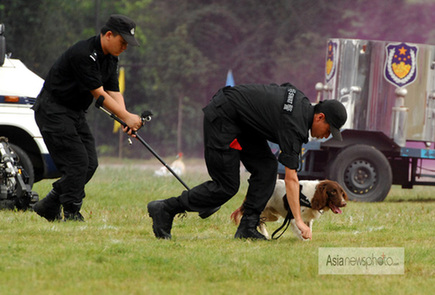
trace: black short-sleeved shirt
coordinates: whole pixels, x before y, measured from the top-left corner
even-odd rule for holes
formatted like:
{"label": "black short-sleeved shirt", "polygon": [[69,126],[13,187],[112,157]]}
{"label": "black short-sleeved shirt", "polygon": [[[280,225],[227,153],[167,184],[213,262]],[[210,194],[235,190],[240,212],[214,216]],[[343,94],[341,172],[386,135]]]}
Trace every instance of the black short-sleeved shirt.
{"label": "black short-sleeved shirt", "polygon": [[86,40],[80,41],[63,53],[50,70],[44,84],[44,88],[51,93],[57,102],[75,110],[86,110],[92,102],[93,98],[90,91],[103,86],[106,91],[119,91],[118,76],[118,58],[109,54],[105,56],[101,46],[100,35],[89,38]]}
{"label": "black short-sleeved shirt", "polygon": [[293,86],[287,83],[285,86],[251,84],[253,85],[239,85],[229,88],[225,88],[224,92],[237,111],[238,119],[242,128],[252,128],[257,134],[270,141],[279,144],[281,151],[278,160],[285,166],[292,169],[297,169],[299,162],[299,155],[301,151],[302,144],[308,142],[308,133],[313,121],[314,109],[309,100],[304,94]]}

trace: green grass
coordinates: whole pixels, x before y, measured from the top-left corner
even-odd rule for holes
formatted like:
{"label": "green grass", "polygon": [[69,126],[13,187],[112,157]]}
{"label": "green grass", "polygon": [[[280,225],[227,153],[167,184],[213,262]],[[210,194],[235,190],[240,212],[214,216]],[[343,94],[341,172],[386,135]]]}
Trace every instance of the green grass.
{"label": "green grass", "polygon": [[[247,187],[246,173],[242,171],[243,184],[238,194],[217,213],[206,220],[200,219],[196,213],[190,213],[184,218],[175,218],[172,241],[155,239],[146,208],[148,201],[180,195],[184,187],[173,177],[153,177],[154,170],[160,167],[157,161],[116,161],[112,159],[101,159],[102,164],[86,190],[87,194],[82,211],[87,222],[49,223],[32,212],[0,211],[0,294],[250,294],[431,294],[435,289],[434,220],[435,198],[433,187],[417,187],[412,190],[403,190],[395,186],[383,203],[361,203],[351,202],[341,215],[324,214],[314,225],[312,242],[302,242],[296,239],[289,230],[279,240],[264,242],[245,241],[232,239],[237,228],[228,220],[231,212],[240,205]],[[405,247],[405,275],[318,275],[318,251],[319,247]],[[209,178],[200,161],[188,161],[188,173],[181,177],[191,187]],[[43,197],[51,189],[52,179],[35,184],[34,189]],[[279,222],[267,225],[270,232],[279,227]],[[155,166],[135,166],[150,163]]]}

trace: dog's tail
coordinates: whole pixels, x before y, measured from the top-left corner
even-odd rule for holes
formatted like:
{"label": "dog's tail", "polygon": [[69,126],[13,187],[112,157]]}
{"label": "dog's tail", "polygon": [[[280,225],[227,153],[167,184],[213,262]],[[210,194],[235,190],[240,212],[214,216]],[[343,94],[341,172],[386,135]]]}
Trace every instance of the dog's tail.
{"label": "dog's tail", "polygon": [[231,214],[230,219],[236,224],[234,225],[239,225],[241,219],[243,215],[243,206],[242,206],[238,208]]}

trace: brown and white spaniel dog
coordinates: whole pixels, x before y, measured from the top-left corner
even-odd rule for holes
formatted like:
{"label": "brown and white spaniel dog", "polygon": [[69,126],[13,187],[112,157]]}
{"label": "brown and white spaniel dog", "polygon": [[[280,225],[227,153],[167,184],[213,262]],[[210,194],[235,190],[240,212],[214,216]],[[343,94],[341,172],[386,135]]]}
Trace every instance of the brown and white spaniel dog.
{"label": "brown and white spaniel dog", "polygon": [[[348,198],[346,193],[343,189],[337,182],[329,180],[316,181],[306,180],[299,181],[301,188],[301,216],[303,220],[312,230],[312,226],[315,219],[319,218],[324,212],[330,210],[335,214],[342,213],[341,208],[346,206]],[[273,193],[260,217],[260,221],[259,230],[266,238],[271,239],[266,229],[265,222],[270,222],[277,221],[279,217],[286,218],[289,211],[289,207],[286,198],[286,192],[284,180],[278,179]],[[231,213],[231,218],[238,226],[243,214],[243,205]],[[305,240],[302,236],[293,219],[291,219],[290,225],[295,235],[301,240]],[[302,201],[303,195],[307,198],[310,204],[306,204]]]}

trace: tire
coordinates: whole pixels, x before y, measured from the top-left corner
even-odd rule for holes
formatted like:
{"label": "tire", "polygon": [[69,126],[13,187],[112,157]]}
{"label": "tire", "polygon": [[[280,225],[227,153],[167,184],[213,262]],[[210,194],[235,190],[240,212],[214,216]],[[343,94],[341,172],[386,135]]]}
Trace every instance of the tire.
{"label": "tire", "polygon": [[25,151],[19,147],[13,144],[9,143],[10,148],[11,148],[18,157],[18,162],[17,164],[22,167],[27,174],[29,178],[27,182],[25,183],[30,185],[30,187],[33,187],[34,181],[35,178],[33,165],[29,157]]}
{"label": "tire", "polygon": [[371,146],[359,144],[351,146],[346,148],[340,152],[338,154],[329,167],[328,172],[329,179],[337,181],[346,191],[350,200],[365,202],[379,202],[384,200],[390,191],[392,184],[392,173],[390,164],[386,157],[378,150]]}

